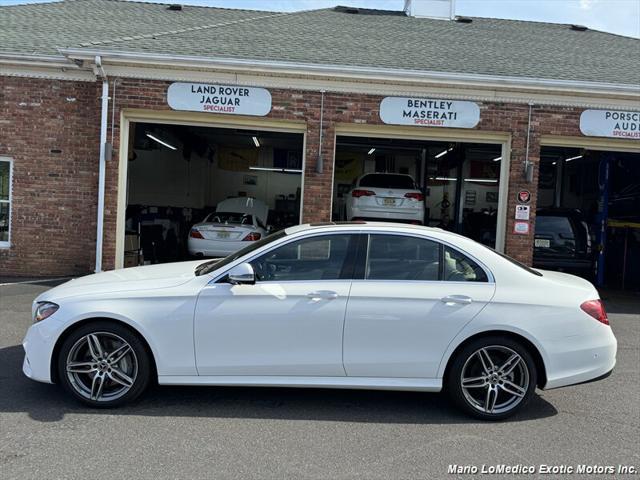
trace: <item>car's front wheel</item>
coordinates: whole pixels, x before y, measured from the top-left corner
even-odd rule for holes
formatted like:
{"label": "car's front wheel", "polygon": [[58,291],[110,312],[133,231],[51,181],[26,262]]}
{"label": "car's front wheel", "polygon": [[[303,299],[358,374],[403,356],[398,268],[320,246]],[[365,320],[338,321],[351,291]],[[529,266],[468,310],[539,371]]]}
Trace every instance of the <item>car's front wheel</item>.
{"label": "car's front wheel", "polygon": [[58,377],[62,386],[81,402],[96,407],[108,407],[117,406],[135,399],[147,388],[151,373],[151,363],[146,349],[139,337],[122,325],[106,321],[96,321],[81,326],[64,339],[57,359]]}
{"label": "car's front wheel", "polygon": [[489,420],[499,420],[509,417],[525,406],[534,393],[537,381],[537,374],[534,361],[528,350],[518,342],[506,337],[497,336],[481,338],[466,345],[453,360],[447,379],[447,389],[454,402],[466,412],[478,418]]}

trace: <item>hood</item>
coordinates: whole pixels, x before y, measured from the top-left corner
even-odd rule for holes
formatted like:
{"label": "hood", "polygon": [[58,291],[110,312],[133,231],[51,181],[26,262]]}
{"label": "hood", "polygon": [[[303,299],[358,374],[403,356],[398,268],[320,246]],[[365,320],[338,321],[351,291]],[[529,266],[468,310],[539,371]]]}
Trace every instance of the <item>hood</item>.
{"label": "hood", "polygon": [[227,212],[251,214],[260,219],[263,224],[266,224],[268,213],[268,206],[263,201],[250,197],[238,197],[224,200],[218,203],[216,207],[216,212]]}
{"label": "hood", "polygon": [[35,300],[40,301],[52,300],[67,297],[102,293],[156,289],[173,287],[184,283],[194,278],[196,267],[206,261],[204,260],[181,262],[135,267],[108,271],[77,278],[69,281],[45,292]]}

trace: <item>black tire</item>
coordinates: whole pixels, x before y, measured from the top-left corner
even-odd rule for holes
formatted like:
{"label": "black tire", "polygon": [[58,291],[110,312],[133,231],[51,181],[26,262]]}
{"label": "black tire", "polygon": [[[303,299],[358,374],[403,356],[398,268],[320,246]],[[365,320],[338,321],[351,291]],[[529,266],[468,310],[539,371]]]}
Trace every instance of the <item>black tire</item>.
{"label": "black tire", "polygon": [[[83,325],[73,331],[64,339],[56,359],[58,378],[61,386],[76,399],[86,405],[99,408],[117,407],[135,400],[145,391],[151,379],[152,367],[150,356],[142,340],[128,328],[117,323],[106,320],[98,320]],[[99,361],[92,355],[92,351],[88,338],[91,333],[93,338],[98,338],[98,349],[103,355],[98,355]],[[122,358],[118,359],[119,353],[109,359],[109,353],[113,354],[120,347],[121,353],[127,351]],[[72,361],[71,368],[83,371],[67,372],[67,364]],[[125,342],[131,348],[126,350]],[[99,384],[98,389],[93,387]],[[97,381],[96,376],[101,380]]]}
{"label": "black tire", "polygon": [[[537,383],[537,370],[531,353],[519,342],[503,336],[492,336],[476,339],[465,346],[453,357],[445,382],[445,387],[453,402],[468,415],[484,420],[503,420],[513,415],[525,406],[534,394]],[[499,367],[507,365],[506,359],[512,359],[514,353],[520,357],[521,361],[512,360],[515,365],[512,372],[503,376]],[[463,388],[462,381],[464,373],[467,388]],[[488,361],[481,351],[490,353]],[[504,372],[508,371],[510,364],[504,368]],[[487,407],[493,400],[493,407]],[[489,389],[496,393],[489,394]],[[484,365],[490,366],[487,370]]]}

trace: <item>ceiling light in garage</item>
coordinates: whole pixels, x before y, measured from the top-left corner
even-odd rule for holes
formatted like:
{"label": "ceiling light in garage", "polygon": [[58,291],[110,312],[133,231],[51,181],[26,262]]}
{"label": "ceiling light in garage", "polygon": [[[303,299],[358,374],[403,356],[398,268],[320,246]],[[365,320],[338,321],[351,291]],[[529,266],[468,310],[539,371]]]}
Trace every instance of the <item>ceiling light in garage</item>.
{"label": "ceiling light in garage", "polygon": [[372,148],[368,151],[368,155],[370,155],[374,153],[376,149],[375,148]]}
{"label": "ceiling light in garage", "polygon": [[255,136],[253,136],[252,139],[255,145],[255,146],[259,148],[260,147],[260,143],[257,137]]}
{"label": "ceiling light in garage", "polygon": [[443,181],[457,181],[457,178],[453,177],[431,177],[428,179],[432,180]]}
{"label": "ceiling light in garage", "polygon": [[501,155],[500,157],[494,158],[493,161],[496,162],[500,161],[502,159]]}
{"label": "ceiling light in garage", "polygon": [[170,144],[163,141],[150,133],[146,133],[146,136],[151,139],[163,145],[172,150],[177,150],[177,148]]}
{"label": "ceiling light in garage", "polygon": [[259,167],[255,167],[251,166],[253,167],[249,167],[249,170],[260,171],[269,171],[273,172],[290,173],[302,173],[302,169],[293,169],[281,168]]}
{"label": "ceiling light in garage", "polygon": [[577,159],[583,158],[583,155],[577,155],[579,156],[570,157],[572,158],[567,158],[566,161],[567,162]]}
{"label": "ceiling light in garage", "polygon": [[436,157],[433,158],[440,158],[445,155],[449,152],[453,150],[453,147],[450,148],[445,150],[434,156]]}
{"label": "ceiling light in garage", "polygon": [[496,179],[492,179],[474,178],[468,178],[463,180],[466,182],[485,183],[496,183],[499,181]]}

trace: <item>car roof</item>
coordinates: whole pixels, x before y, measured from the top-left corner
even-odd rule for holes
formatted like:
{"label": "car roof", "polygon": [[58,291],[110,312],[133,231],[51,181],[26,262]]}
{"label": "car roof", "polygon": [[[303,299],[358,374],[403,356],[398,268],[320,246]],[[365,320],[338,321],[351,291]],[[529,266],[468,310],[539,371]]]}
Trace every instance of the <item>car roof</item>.
{"label": "car roof", "polygon": [[352,230],[355,228],[359,230],[372,230],[387,229],[390,231],[403,231],[432,232],[436,232],[442,234],[446,234],[460,238],[460,235],[437,228],[418,225],[390,222],[366,221],[345,221],[343,222],[323,222],[303,224],[290,227],[284,231],[289,235],[310,230],[322,230],[322,229],[335,231],[342,228]]}

